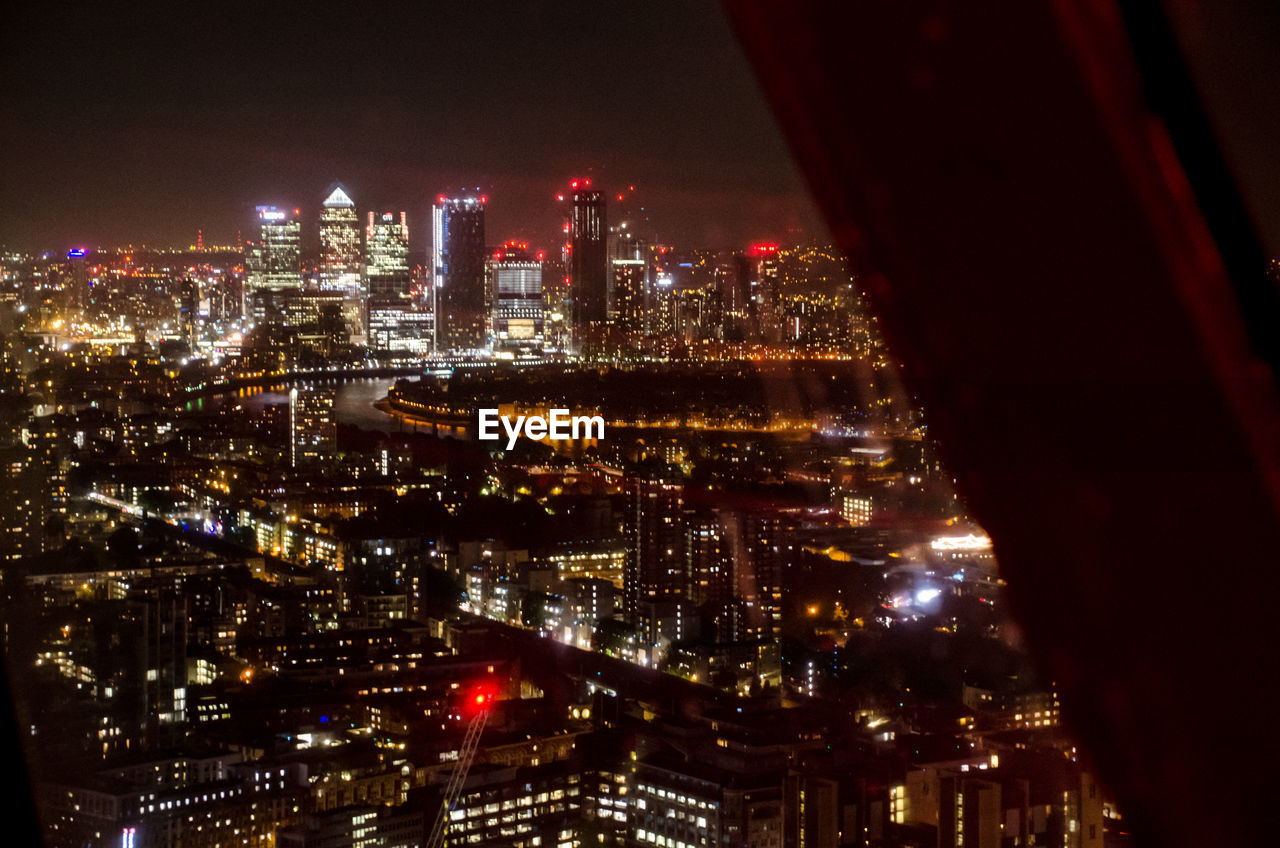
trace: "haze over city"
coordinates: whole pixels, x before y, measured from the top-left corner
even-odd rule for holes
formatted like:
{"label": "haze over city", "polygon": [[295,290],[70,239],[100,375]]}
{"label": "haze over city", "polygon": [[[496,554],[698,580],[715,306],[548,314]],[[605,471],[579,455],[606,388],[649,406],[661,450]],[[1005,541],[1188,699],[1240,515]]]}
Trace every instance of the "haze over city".
{"label": "haze over city", "polygon": [[0,162],[6,177],[0,191],[0,245],[29,250],[125,244],[187,246],[201,227],[209,243],[231,243],[250,226],[255,204],[314,207],[331,181],[341,180],[363,207],[407,209],[413,225],[425,224],[428,207],[438,191],[480,188],[494,197],[490,226],[496,237],[537,241],[557,223],[554,192],[567,178],[591,173],[606,189],[635,184],[652,219],[652,238],[715,247],[788,236],[824,238],[812,203],[717,4],[665,2],[612,4],[564,3],[538,9],[470,4],[434,6],[383,4],[374,12],[319,5],[302,14],[274,3],[197,6],[177,16],[148,6],[61,8],[32,4],[13,12],[5,33],[1,99],[6,135]]}

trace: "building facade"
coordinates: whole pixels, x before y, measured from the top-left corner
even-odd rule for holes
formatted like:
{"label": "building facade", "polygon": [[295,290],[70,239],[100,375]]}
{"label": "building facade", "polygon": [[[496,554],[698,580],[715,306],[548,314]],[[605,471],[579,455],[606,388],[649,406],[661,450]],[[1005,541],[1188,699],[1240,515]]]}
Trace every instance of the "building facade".
{"label": "building facade", "polygon": [[297,210],[289,211],[270,206],[259,206],[256,210],[259,232],[259,239],[245,246],[245,285],[246,313],[256,323],[285,324],[285,301],[289,295],[301,291],[300,239],[301,227]]}
{"label": "building facade", "polygon": [[463,196],[451,198],[441,195],[433,209],[433,288],[436,305],[436,345],[439,350],[479,350],[486,344],[486,287],[485,206],[488,198],[481,196]]}

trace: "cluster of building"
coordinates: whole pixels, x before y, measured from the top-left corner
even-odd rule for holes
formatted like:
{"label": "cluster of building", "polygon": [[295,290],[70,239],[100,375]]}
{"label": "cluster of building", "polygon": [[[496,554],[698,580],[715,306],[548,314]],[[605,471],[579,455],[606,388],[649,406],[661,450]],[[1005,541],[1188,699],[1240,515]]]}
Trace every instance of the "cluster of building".
{"label": "cluster of building", "polygon": [[[406,212],[361,212],[341,185],[320,204],[318,253],[305,248],[302,210],[260,207],[250,241],[173,251],[126,249],[0,257],[0,627],[47,843],[52,846],[490,846],[992,846],[1100,846],[1119,820],[1061,726],[1057,693],[1004,638],[1003,590],[988,538],[971,522],[932,450],[920,410],[896,393],[883,346],[839,254],[819,246],[684,251],[645,236],[630,190],[613,198],[584,179],[565,190],[563,244],[550,252],[486,236],[486,194],[436,197],[428,250],[414,249]],[[601,415],[607,437],[513,446],[477,441],[475,411],[482,407],[523,414],[561,408]],[[377,397],[343,396],[378,377]]]}
{"label": "cluster of building", "polygon": [[[303,257],[301,209],[257,207],[256,237],[244,245],[243,314],[248,325],[292,328],[306,335],[331,335],[340,328],[345,342],[383,354],[462,352],[534,357],[567,350],[616,351],[649,339],[654,350],[664,347],[657,340],[737,339],[766,343],[841,341],[856,337],[858,346],[868,351],[878,345],[874,324],[847,278],[824,280],[823,293],[787,292],[786,251],[765,242],[744,251],[696,251],[684,254],[643,234],[632,190],[618,195],[618,221],[610,227],[606,193],[583,178],[557,197],[566,205],[563,242],[553,251],[531,249],[527,241],[490,242],[484,224],[490,197],[483,194],[440,195],[432,207],[430,249],[425,262],[412,263],[406,212],[368,212],[363,222],[345,188],[336,184],[321,205],[318,222],[320,251],[311,274]],[[790,255],[793,272],[819,258],[839,269],[841,258],[810,249]]]}
{"label": "cluster of building", "polygon": [[[35,657],[17,705],[38,746],[31,763],[48,846],[358,846],[491,845],[832,846],[1102,846],[1104,832],[1120,825],[1114,806],[1056,723],[1057,699],[1002,698],[976,688],[965,693],[973,707],[941,708],[921,697],[809,699],[776,685],[748,697],[585,651],[557,649],[542,635],[448,610],[427,570],[415,571],[398,603],[347,573],[301,571],[271,557],[239,557],[206,549],[193,537],[142,533],[135,549],[117,545],[109,562],[31,564],[11,574],[31,599],[26,631],[5,637],[8,658]],[[518,560],[474,545],[457,550],[457,568],[482,558]],[[1019,721],[1034,707],[1055,720]],[[468,730],[478,727],[474,749],[465,759]],[[483,723],[471,702],[484,700]]]}

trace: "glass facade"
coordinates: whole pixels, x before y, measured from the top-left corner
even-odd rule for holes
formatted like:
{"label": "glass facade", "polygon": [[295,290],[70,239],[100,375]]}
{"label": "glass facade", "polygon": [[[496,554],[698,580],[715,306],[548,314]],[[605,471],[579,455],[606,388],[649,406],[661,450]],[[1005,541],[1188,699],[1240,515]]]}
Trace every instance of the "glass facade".
{"label": "glass facade", "polygon": [[485,208],[487,197],[467,196],[451,198],[440,196],[433,209],[434,291],[436,306],[436,347],[441,350],[480,350],[486,343],[485,325],[486,287]]}
{"label": "glass facade", "polygon": [[541,261],[522,249],[508,245],[496,253],[489,263],[490,289],[490,331],[492,346],[495,351],[504,351],[540,353],[544,344],[543,270]]}

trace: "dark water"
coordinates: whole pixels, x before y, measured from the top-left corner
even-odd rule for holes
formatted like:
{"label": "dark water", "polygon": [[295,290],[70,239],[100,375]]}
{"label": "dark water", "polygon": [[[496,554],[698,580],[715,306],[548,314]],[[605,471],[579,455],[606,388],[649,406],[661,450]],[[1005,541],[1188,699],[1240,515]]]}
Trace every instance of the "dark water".
{"label": "dark water", "polygon": [[[336,384],[335,409],[339,423],[356,425],[362,428],[392,432],[400,430],[401,426],[392,418],[373,405],[384,397],[397,378],[358,378]],[[258,409],[277,404],[288,403],[289,397],[287,385],[283,388],[277,385],[269,389],[246,390],[239,400],[250,408]]]}

